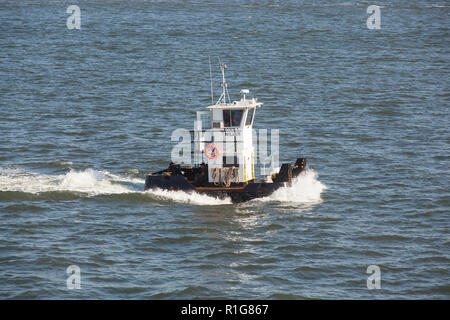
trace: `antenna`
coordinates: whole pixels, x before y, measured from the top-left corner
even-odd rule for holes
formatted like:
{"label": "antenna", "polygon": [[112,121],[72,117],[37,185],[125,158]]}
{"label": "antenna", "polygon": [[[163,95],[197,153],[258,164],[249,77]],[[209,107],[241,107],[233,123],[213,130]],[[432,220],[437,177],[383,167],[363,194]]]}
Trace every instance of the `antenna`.
{"label": "antenna", "polygon": [[219,67],[221,70],[222,76],[222,80],[221,85],[223,90],[221,95],[219,99],[216,104],[218,104],[221,102],[225,104],[228,96],[228,100],[231,101],[229,97],[228,91],[227,88],[227,83],[225,79],[225,70],[227,67],[227,65],[221,63],[220,57],[218,57],[219,63]]}
{"label": "antenna", "polygon": [[211,64],[211,60],[209,55],[209,66],[210,76],[210,80],[211,96],[211,103],[214,104],[213,87],[212,77]]}

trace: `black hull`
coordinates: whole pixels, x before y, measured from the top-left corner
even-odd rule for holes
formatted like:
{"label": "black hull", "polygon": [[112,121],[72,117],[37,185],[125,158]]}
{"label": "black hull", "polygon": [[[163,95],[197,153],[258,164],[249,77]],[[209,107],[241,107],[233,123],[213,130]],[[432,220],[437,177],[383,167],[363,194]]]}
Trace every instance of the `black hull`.
{"label": "black hull", "polygon": [[201,186],[196,186],[190,183],[181,175],[177,176],[149,175],[146,178],[145,190],[157,188],[165,190],[179,190],[187,192],[195,192],[221,199],[229,197],[233,203],[245,202],[254,199],[268,196],[278,189],[289,184],[285,182],[275,182],[271,183],[257,182],[250,182],[242,184],[233,184],[229,187],[217,186],[213,184],[209,184]]}
{"label": "black hull", "polygon": [[305,170],[306,162],[305,158],[298,158],[293,168],[288,164],[283,164],[278,174],[273,178],[273,182],[253,181],[249,181],[246,183],[233,183],[229,186],[217,185],[199,179],[199,168],[183,168],[176,165],[172,165],[166,170],[147,175],[145,183],[145,190],[152,189],[172,190],[174,191],[178,190],[188,192],[195,192],[222,199],[229,197],[233,203],[245,202],[257,198],[267,197],[275,191],[282,187],[289,186],[294,178],[298,176],[301,172]]}

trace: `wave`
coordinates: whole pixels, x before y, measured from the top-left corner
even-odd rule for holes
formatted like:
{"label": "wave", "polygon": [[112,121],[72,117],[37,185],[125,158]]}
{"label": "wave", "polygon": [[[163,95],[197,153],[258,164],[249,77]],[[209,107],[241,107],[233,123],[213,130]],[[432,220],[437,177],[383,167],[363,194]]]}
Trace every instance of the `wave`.
{"label": "wave", "polygon": [[50,175],[25,171],[20,169],[8,169],[0,168],[0,192],[15,192],[33,194],[37,195],[45,193],[58,192],[68,192],[81,194],[87,197],[103,195],[126,194],[138,194],[147,195],[152,198],[201,205],[212,205],[231,204],[231,200],[227,199],[223,200],[208,196],[195,193],[189,193],[181,191],[169,191],[157,189],[144,191],[144,179],[133,177],[117,175],[109,172],[89,169],[79,171],[71,169],[68,173],[60,175]]}
{"label": "wave", "polygon": [[221,199],[198,193],[194,192],[174,191],[165,190],[159,189],[155,189],[151,190],[147,190],[146,193],[148,193],[159,198],[163,198],[179,202],[201,205],[217,205],[232,204],[231,199],[227,198]]}
{"label": "wave", "polygon": [[88,196],[92,196],[104,194],[117,194],[130,192],[134,192],[123,185],[117,184],[108,176],[109,172],[90,169],[82,171],[71,170],[67,173],[62,175],[49,175],[25,171],[18,169],[0,169],[0,191],[22,192],[25,193],[38,194],[48,192],[70,192],[83,193]]}
{"label": "wave", "polygon": [[295,203],[306,203],[310,204],[315,203],[319,203],[322,201],[321,196],[322,192],[327,189],[326,185],[322,183],[318,180],[318,174],[312,169],[308,168],[308,169],[304,171],[304,174],[300,174],[297,178],[293,180],[291,187],[284,187],[277,190],[269,196],[264,198],[256,199],[253,201],[273,201]]}
{"label": "wave", "polygon": [[[185,203],[199,205],[223,205],[232,203],[230,198],[220,199],[194,192],[174,191],[156,189],[144,191],[144,184],[145,180],[137,177],[118,175],[102,170],[87,169],[78,171],[73,169],[65,174],[57,175],[51,175],[26,171],[20,169],[0,168],[0,192],[10,192],[32,194],[37,195],[45,193],[60,193],[65,192],[74,193],[84,197],[90,197],[102,195],[133,194],[148,196],[152,199]],[[290,187],[281,188],[268,197],[256,200],[261,201],[304,202],[321,202],[320,194],[327,187],[317,180],[317,174],[312,169],[308,169],[305,174],[296,179]]]}

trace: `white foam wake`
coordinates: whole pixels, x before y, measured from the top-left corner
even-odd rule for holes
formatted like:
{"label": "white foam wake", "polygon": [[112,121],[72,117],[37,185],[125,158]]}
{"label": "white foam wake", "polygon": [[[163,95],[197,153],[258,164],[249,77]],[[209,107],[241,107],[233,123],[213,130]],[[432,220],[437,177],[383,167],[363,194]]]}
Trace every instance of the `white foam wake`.
{"label": "white foam wake", "polygon": [[65,174],[61,175],[49,175],[30,172],[18,169],[4,169],[0,168],[0,192],[5,191],[21,192],[25,193],[38,194],[48,192],[68,192],[81,193],[90,196],[133,193],[142,194],[175,201],[200,205],[218,205],[232,203],[227,199],[223,200],[193,192],[189,193],[181,191],[152,190],[144,191],[144,179],[113,174],[107,171],[100,171],[92,169],[88,169],[80,171],[72,170]]}
{"label": "white foam wake", "polygon": [[89,169],[82,171],[72,170],[64,175],[48,175],[29,172],[18,169],[0,169],[0,191],[11,191],[35,194],[46,192],[75,192],[84,193],[89,196],[93,196],[101,194],[116,194],[134,192],[125,186],[113,182],[109,176],[108,171],[100,171]]}
{"label": "white foam wake", "polygon": [[[194,192],[172,191],[158,189],[143,191],[144,185],[144,179],[134,177],[117,175],[106,171],[100,171],[92,169],[88,169],[80,171],[72,170],[65,174],[59,175],[49,175],[30,172],[18,169],[4,169],[0,168],[0,192],[5,191],[10,191],[37,194],[48,192],[70,192],[79,193],[89,196],[132,193],[148,195],[157,198],[198,205],[216,205],[231,204],[231,199],[219,199]],[[300,175],[293,183],[291,187],[281,188],[268,197],[260,199],[256,199],[256,201],[270,201],[293,202],[312,203],[321,201],[320,195],[327,187],[317,180],[317,175],[312,169],[308,169],[304,175]]]}
{"label": "white foam wake", "polygon": [[201,194],[194,192],[172,191],[159,189],[154,189],[148,190],[146,192],[160,198],[164,198],[179,202],[202,205],[217,205],[232,204],[231,199],[227,198],[223,199],[215,198],[207,195]]}
{"label": "white foam wake", "polygon": [[318,203],[322,201],[321,196],[322,192],[327,189],[326,185],[325,185],[318,180],[318,174],[312,169],[308,169],[304,171],[304,174],[300,174],[297,178],[293,180],[291,187],[284,187],[277,190],[274,193],[267,197],[259,199],[256,199],[256,201],[276,201],[283,202],[306,203]]}

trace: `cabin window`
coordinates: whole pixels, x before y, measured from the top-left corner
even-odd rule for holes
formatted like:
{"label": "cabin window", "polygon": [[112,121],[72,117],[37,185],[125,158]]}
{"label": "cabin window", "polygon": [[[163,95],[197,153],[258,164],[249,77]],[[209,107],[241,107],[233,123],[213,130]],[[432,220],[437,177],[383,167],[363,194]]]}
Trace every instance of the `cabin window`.
{"label": "cabin window", "polygon": [[241,123],[243,112],[243,110],[223,110],[224,127],[239,127]]}
{"label": "cabin window", "polygon": [[248,110],[246,121],[245,125],[248,126],[252,124],[253,117],[254,115],[254,110],[256,109],[252,108]]}
{"label": "cabin window", "polygon": [[224,123],[224,127],[229,127],[231,126],[230,119],[230,110],[223,110],[223,117]]}

